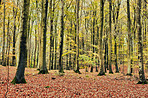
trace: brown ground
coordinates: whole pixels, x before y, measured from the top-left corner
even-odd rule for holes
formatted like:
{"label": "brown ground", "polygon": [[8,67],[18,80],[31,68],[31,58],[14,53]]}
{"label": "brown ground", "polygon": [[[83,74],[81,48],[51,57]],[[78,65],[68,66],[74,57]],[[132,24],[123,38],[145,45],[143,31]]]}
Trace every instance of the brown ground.
{"label": "brown ground", "polygon": [[[84,98],[105,98],[109,97],[122,98],[148,98],[148,84],[144,85],[140,84],[136,84],[138,81],[138,74],[134,74],[133,76],[123,76],[122,74],[118,73],[112,75],[107,73],[106,76],[97,76],[98,72],[89,73],[85,73],[85,69],[81,69],[82,74],[77,74],[72,71],[65,71],[65,75],[63,76],[59,76],[57,72],[58,71],[50,71],[49,74],[38,74],[38,73],[37,69],[33,68],[26,68],[25,74],[25,78],[27,82],[27,84],[18,84],[14,85],[10,83],[14,77],[16,72],[16,67],[10,67],[10,73],[9,84],[7,81],[7,67],[1,66],[0,64],[0,98],[4,98],[5,96],[6,91],[7,87],[7,82],[8,83],[8,87],[9,92],[7,93],[7,97],[10,98],[51,98],[49,97],[56,98],[67,98],[71,97]],[[148,74],[146,74],[146,78],[148,79]],[[52,79],[52,78],[56,78],[57,79]]]}

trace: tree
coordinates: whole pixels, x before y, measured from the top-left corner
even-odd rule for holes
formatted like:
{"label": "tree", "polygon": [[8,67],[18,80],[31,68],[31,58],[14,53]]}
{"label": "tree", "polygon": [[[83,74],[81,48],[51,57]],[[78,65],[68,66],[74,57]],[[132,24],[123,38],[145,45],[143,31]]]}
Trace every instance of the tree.
{"label": "tree", "polygon": [[79,67],[79,5],[80,1],[78,0],[76,0],[76,45],[77,43],[76,50],[76,61],[75,72],[80,74]]}
{"label": "tree", "polygon": [[109,43],[109,49],[110,47],[109,52],[109,73],[113,74],[112,67],[112,52],[111,54],[112,50],[112,32],[111,34],[112,30],[112,24],[111,26],[112,22],[111,18],[112,4],[112,0],[109,0],[109,40],[110,38]]}
{"label": "tree", "polygon": [[61,37],[60,46],[60,51],[59,64],[59,71],[60,73],[64,73],[62,61],[63,47],[64,33],[64,2],[65,1],[61,0],[62,5],[61,10],[62,14],[61,15],[61,26],[60,39]]}
{"label": "tree", "polygon": [[138,0],[137,5],[137,26],[138,40],[138,53],[139,67],[139,76],[140,80],[139,80],[138,84],[147,84],[145,77],[144,71],[143,58],[143,49],[142,36],[142,32],[141,17],[141,0]]}
{"label": "tree", "polygon": [[22,14],[23,12],[23,16],[22,20],[23,18],[22,29],[22,33],[21,31],[22,35],[21,36],[20,47],[19,62],[16,74],[12,82],[10,82],[14,84],[17,83],[26,83],[25,76],[24,78],[25,67],[27,64],[27,50],[26,43],[27,39],[28,25],[29,10],[30,2],[30,0],[24,0],[23,10]]}
{"label": "tree", "polygon": [[128,66],[127,75],[132,75],[131,70],[131,66],[132,68],[131,63],[131,25],[130,12],[130,3],[129,5],[130,1],[131,0],[127,0],[127,16],[128,20],[127,20],[128,34]]}
{"label": "tree", "polygon": [[[92,30],[93,28],[92,33],[92,38],[91,36],[92,40],[93,47],[92,51],[93,49],[93,54],[95,53],[95,47],[94,49],[95,41],[95,24],[96,20],[95,19],[96,15],[96,11],[93,11],[93,21]],[[91,71],[89,72],[93,72],[93,64],[91,67]],[[92,56],[92,61],[94,59],[94,55],[93,55]]]}
{"label": "tree", "polygon": [[[13,51],[12,64],[14,67],[16,64],[16,60],[15,53],[16,39],[16,22],[17,10],[14,6],[13,8],[13,17],[14,21],[13,26],[14,24],[13,31]],[[13,0],[14,5],[15,5],[15,1]],[[17,7],[18,5],[18,0],[17,1]]]}
{"label": "tree", "polygon": [[104,23],[103,25],[104,21],[104,3],[105,1],[104,0],[100,0],[100,6],[101,4],[100,9],[100,15],[101,21],[100,19],[101,23],[100,36],[100,53],[101,67],[100,65],[101,69],[100,67],[100,73],[98,74],[99,76],[104,75],[105,75],[105,72],[103,62],[103,54],[102,56],[103,50],[102,52],[103,48],[103,40],[102,42],[103,38],[102,40],[103,34],[103,27]]}
{"label": "tree", "polygon": [[40,57],[39,61],[40,59],[40,66],[41,66],[39,74],[44,74],[48,73],[48,71],[46,65],[46,38],[47,24],[47,19],[48,5],[48,0],[42,0],[42,10],[41,25],[42,25],[41,28],[41,49],[40,53],[41,52]]}
{"label": "tree", "polygon": [[5,0],[3,1],[4,3],[4,11],[3,24],[3,41],[2,54],[2,65],[5,66],[6,66],[5,57],[5,19],[6,13]]}
{"label": "tree", "polygon": [[57,15],[55,22],[55,36],[54,41],[55,39],[54,43],[55,41],[54,46],[55,44],[54,53],[55,54],[54,61],[54,68],[56,71],[57,67],[57,48],[58,38],[57,40],[58,36],[57,33],[57,29],[58,23],[57,25],[58,21],[59,12],[58,10]]}
{"label": "tree", "polygon": [[[119,2],[116,4],[118,4],[116,13],[114,10],[113,13],[114,11],[113,15],[114,13],[113,18],[114,16],[113,20],[114,18],[114,22],[115,26],[114,29],[115,35],[114,33],[115,47],[115,61],[116,73],[119,73],[118,64],[118,57],[117,50],[118,52],[117,48],[118,50],[117,45],[117,37],[119,33],[119,29],[118,26],[119,28],[118,23],[119,13],[121,1],[120,0],[116,1]],[[118,28],[118,29],[117,30],[117,28]]]}
{"label": "tree", "polygon": [[48,69],[53,69],[54,66],[53,66],[54,52],[54,38],[53,34],[54,36],[53,31],[53,26],[54,14],[54,10],[52,2],[53,4],[53,0],[50,0],[50,9],[49,7],[50,11],[50,51],[49,62],[49,66],[50,68]]}

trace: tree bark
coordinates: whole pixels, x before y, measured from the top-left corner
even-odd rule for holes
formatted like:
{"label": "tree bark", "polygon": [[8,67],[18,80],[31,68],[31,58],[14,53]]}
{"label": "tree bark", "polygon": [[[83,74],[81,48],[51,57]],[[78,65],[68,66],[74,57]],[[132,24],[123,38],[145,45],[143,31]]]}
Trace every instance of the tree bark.
{"label": "tree bark", "polygon": [[[115,20],[114,19],[115,29],[114,30],[115,31],[114,40],[115,40],[115,67],[116,67],[116,73],[119,73],[119,69],[118,69],[118,52],[117,52],[118,51],[118,48],[117,48],[117,38],[118,36],[117,36],[119,32],[119,28],[118,27],[120,27],[118,26],[118,17],[119,17],[120,5],[121,4],[121,1],[119,0],[117,2],[118,2],[117,11],[116,13],[114,13],[114,16],[115,18],[114,18]],[[116,16],[116,17],[115,17]]]}
{"label": "tree bark", "polygon": [[143,58],[143,47],[142,36],[142,32],[141,17],[141,0],[138,0],[137,5],[137,26],[138,40],[138,53],[139,67],[139,76],[140,80],[139,80],[138,84],[147,84],[145,77],[144,71]]}
{"label": "tree bark", "polygon": [[128,34],[128,66],[127,75],[132,75],[131,70],[131,25],[130,12],[130,3],[129,5],[130,1],[131,0],[127,0],[127,16],[128,20],[127,20]]}
{"label": "tree bark", "polygon": [[[14,67],[16,65],[16,61],[15,52],[16,38],[15,40],[16,34],[16,20],[17,12],[17,8],[16,10],[13,6],[13,14],[14,24],[13,22],[14,27],[12,28],[14,28],[13,33],[13,51],[12,64]],[[14,5],[15,3],[15,1],[13,0]],[[17,1],[17,7],[18,5],[18,0]]]}
{"label": "tree bark", "polygon": [[54,43],[53,30],[53,23],[54,15],[53,4],[53,0],[50,0],[50,9],[49,7],[50,11],[50,52],[49,65],[50,68],[49,69],[53,70],[53,66],[54,67],[53,65],[54,53]]}
{"label": "tree bark", "polygon": [[102,40],[103,36],[103,32],[104,20],[104,3],[105,1],[104,0],[100,0],[101,5],[100,3],[101,6],[100,7],[100,11],[101,23],[100,36],[100,56],[101,64],[100,62],[101,66],[100,65],[101,69],[100,67],[100,73],[97,75],[101,76],[106,74],[105,73],[103,61],[103,40],[102,42],[103,38]]}
{"label": "tree bark", "polygon": [[3,1],[4,3],[4,11],[3,24],[3,41],[2,54],[2,65],[5,66],[6,66],[5,57],[5,17],[6,13],[5,0]]}
{"label": "tree bark", "polygon": [[109,52],[109,73],[113,74],[112,67],[112,52],[111,54],[112,50],[112,24],[111,26],[112,22],[111,18],[112,4],[112,0],[109,0],[109,34],[110,32],[109,37],[110,38],[109,43],[110,46],[109,49],[110,47]]}
{"label": "tree bark", "polygon": [[61,19],[61,31],[60,35],[61,39],[60,44],[60,51],[59,64],[59,71],[60,73],[64,73],[64,71],[62,61],[63,48],[64,34],[64,2],[65,1],[61,0],[62,5],[61,12],[62,10]]}
{"label": "tree bark", "polygon": [[55,36],[54,41],[55,39],[55,43],[54,46],[55,44],[54,55],[55,55],[54,58],[54,69],[56,70],[58,68],[57,65],[57,43],[58,43],[57,39],[58,41],[57,36],[58,38],[57,31],[57,26],[58,18],[59,14],[58,16],[59,12],[58,10],[57,17],[55,23]]}
{"label": "tree bark", "polygon": [[20,51],[19,58],[19,62],[17,70],[15,77],[11,83],[15,84],[16,83],[26,83],[25,76],[24,78],[25,67],[27,64],[27,49],[26,45],[27,39],[28,26],[28,22],[29,12],[30,0],[24,0],[23,10],[22,14],[23,12],[23,18],[22,29],[22,33],[20,43]]}
{"label": "tree bark", "polygon": [[41,66],[39,74],[44,74],[48,73],[48,71],[46,65],[46,38],[47,24],[47,19],[48,5],[48,0],[43,0],[42,3],[42,12],[41,25],[42,23],[41,30],[41,53],[39,61],[40,59],[40,66]]}
{"label": "tree bark", "polygon": [[35,46],[34,51],[34,63],[33,68],[37,67],[36,66],[36,59],[37,47],[37,30],[36,29],[38,28],[35,28],[35,43],[34,48]]}
{"label": "tree bark", "polygon": [[76,45],[77,43],[76,50],[76,61],[75,72],[80,74],[79,67],[79,6],[80,0],[76,0]]}

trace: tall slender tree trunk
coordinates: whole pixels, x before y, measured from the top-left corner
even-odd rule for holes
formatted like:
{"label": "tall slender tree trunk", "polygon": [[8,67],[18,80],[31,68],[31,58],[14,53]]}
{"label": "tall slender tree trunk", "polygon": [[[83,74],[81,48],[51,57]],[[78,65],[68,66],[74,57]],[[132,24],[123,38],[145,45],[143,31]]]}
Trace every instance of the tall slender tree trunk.
{"label": "tall slender tree trunk", "polygon": [[144,24],[143,22],[144,27],[143,25],[144,29],[143,31],[144,39],[144,48],[146,48],[146,44],[147,40],[146,37],[147,39],[146,35],[147,37],[147,16],[146,18],[147,14],[147,11],[148,13],[147,8],[147,3],[148,1],[144,0],[143,5],[144,10],[143,13],[144,13],[143,16],[143,20]]}
{"label": "tall slender tree trunk", "polygon": [[[95,21],[96,15],[96,11],[93,11],[93,24],[92,37],[92,44],[95,45],[95,25],[96,19]],[[89,72],[93,72],[93,64],[91,67],[91,71]],[[93,53],[95,53],[95,49],[93,45]],[[92,61],[94,59],[94,55],[92,55]]]}
{"label": "tall slender tree trunk", "polygon": [[[100,29],[98,25],[97,28],[97,44],[99,48],[99,40],[100,38],[99,33],[99,29]],[[98,57],[98,61],[96,66],[96,70],[98,73],[98,68],[100,64],[100,59]],[[97,52],[99,55],[99,49],[98,47]],[[96,24],[98,24],[98,20],[96,20]]]}
{"label": "tall slender tree trunk", "polygon": [[[72,56],[70,52],[69,55],[69,67],[71,71],[72,65],[71,67],[72,63],[72,58],[71,60]],[[72,34],[72,28],[73,24],[71,19],[71,26],[70,30],[69,35]],[[69,49],[71,52],[72,47],[71,49],[71,42],[69,40]]]}
{"label": "tall slender tree trunk", "polygon": [[[69,59],[69,54],[67,54],[66,57],[66,70],[69,70],[69,64],[68,57]],[[68,53],[69,49],[69,46],[68,43],[66,48],[68,49],[66,49]],[[69,41],[68,34],[67,36],[67,41]],[[68,32],[69,32],[69,31],[68,30]]]}
{"label": "tall slender tree trunk", "polygon": [[[105,72],[107,72],[108,66],[108,56],[109,58],[108,51],[108,28],[106,27],[105,33],[106,31],[105,38],[106,36],[105,41],[105,54],[104,58],[105,62],[104,60],[105,69]],[[107,15],[104,16],[106,16],[105,19],[105,23],[107,23]]]}
{"label": "tall slender tree trunk", "polygon": [[80,74],[79,67],[79,5],[80,1],[78,0],[76,0],[76,45],[77,43],[76,50],[76,61],[75,72]]}
{"label": "tall slender tree trunk", "polygon": [[104,18],[104,3],[105,1],[104,0],[100,0],[100,4],[101,2],[100,7],[100,11],[101,23],[100,36],[100,58],[101,62],[100,65],[101,63],[100,69],[100,73],[98,74],[99,76],[104,75],[105,75],[105,73],[103,61],[103,54],[102,56],[103,50],[103,40],[102,42],[103,38],[102,40],[103,36],[103,32]]}
{"label": "tall slender tree trunk", "polygon": [[27,39],[28,37],[27,44],[27,48],[28,46],[27,52],[28,50],[27,55],[27,63],[26,67],[30,67],[30,51],[31,49],[29,41],[30,43],[30,23],[31,17],[29,16],[28,26],[28,30]]}
{"label": "tall slender tree trunk", "polygon": [[109,73],[113,74],[112,67],[112,52],[111,54],[112,50],[112,24],[111,26],[112,22],[111,18],[112,4],[112,0],[109,0],[109,34],[110,32],[109,36],[110,40],[109,41]]}
{"label": "tall slender tree trunk", "polygon": [[119,32],[118,20],[120,8],[121,2],[121,0],[116,1],[118,2],[117,10],[116,15],[113,16],[116,16],[114,21],[115,25],[115,30],[114,28],[115,33],[114,37],[115,43],[115,61],[116,73],[119,73],[118,64],[118,54],[117,50],[118,52],[117,41],[117,37],[119,36],[117,36]]}
{"label": "tall slender tree trunk", "polygon": [[23,12],[23,16],[22,20],[23,18],[22,29],[22,33],[20,43],[20,51],[19,58],[19,62],[17,70],[15,77],[11,83],[15,84],[16,83],[26,83],[24,75],[25,69],[26,64],[27,66],[27,49],[26,44],[27,40],[28,24],[29,12],[30,0],[24,0],[23,10],[22,14]]}
{"label": "tall slender tree trunk", "polygon": [[7,44],[6,48],[7,46],[6,52],[7,50],[6,55],[6,63],[7,67],[9,63],[10,65],[9,59],[10,47],[10,39],[11,41],[9,29],[11,28],[9,28],[10,24],[10,18],[8,14],[8,18],[7,31]]}
{"label": "tall slender tree trunk", "polygon": [[2,65],[5,66],[6,66],[5,57],[5,17],[6,13],[5,0],[3,1],[4,3],[4,11],[3,24],[3,41],[2,54]]}
{"label": "tall slender tree trunk", "polygon": [[[17,12],[17,8],[16,10],[13,6],[13,14],[14,24],[13,22],[14,27],[12,28],[14,28],[13,33],[13,51],[12,64],[14,67],[16,64],[16,59],[15,54],[15,50],[16,38],[15,40],[16,34],[16,20]],[[15,1],[13,0],[14,5],[15,3]],[[17,7],[18,5],[18,0],[17,1]]]}
{"label": "tall slender tree trunk", "polygon": [[37,65],[36,63],[38,70],[40,67],[39,68],[39,64],[40,50],[40,30],[39,26],[40,28],[39,23],[39,9],[38,4],[39,6],[38,1],[39,0],[36,0],[36,7],[37,21],[37,29],[38,33],[37,31],[38,38],[37,41],[38,39],[37,48],[37,55],[36,59]]}
{"label": "tall slender tree trunk", "polygon": [[131,0],[127,0],[127,16],[128,20],[127,20],[128,34],[128,66],[127,75],[132,75],[131,70],[131,25],[130,12],[130,3],[129,5],[130,1]]}
{"label": "tall slender tree trunk", "polygon": [[49,66],[50,68],[49,69],[53,70],[53,66],[54,67],[53,65],[54,53],[54,43],[53,30],[53,24],[54,14],[53,10],[54,12],[53,7],[53,0],[50,0],[50,9],[49,7],[50,11],[50,54],[49,58],[50,56],[49,61]]}
{"label": "tall slender tree trunk", "polygon": [[137,26],[138,40],[138,52],[139,66],[139,76],[140,80],[139,80],[138,84],[147,84],[145,77],[144,71],[143,58],[143,47],[142,36],[142,32],[141,17],[141,0],[138,0],[137,5]]}
{"label": "tall slender tree trunk", "polygon": [[58,10],[57,17],[55,23],[55,39],[54,37],[55,42],[54,47],[55,45],[54,53],[55,57],[54,55],[54,69],[56,70],[58,68],[57,65],[57,42],[58,44],[57,39],[58,41],[57,36],[58,38],[57,32],[57,28],[58,16],[59,12]]}
{"label": "tall slender tree trunk", "polygon": [[42,26],[41,27],[41,53],[39,61],[40,59],[40,67],[41,65],[40,72],[38,73],[42,74],[44,74],[48,73],[48,71],[46,65],[46,38],[47,24],[47,19],[48,5],[48,0],[42,0],[42,15],[41,22]]}
{"label": "tall slender tree trunk", "polygon": [[34,63],[33,68],[37,67],[36,66],[36,59],[37,47],[37,30],[36,29],[38,28],[35,28],[35,39],[34,52]]}
{"label": "tall slender tree trunk", "polygon": [[62,5],[61,12],[62,10],[61,19],[61,31],[60,35],[61,39],[60,44],[60,51],[59,64],[59,71],[60,73],[64,73],[64,71],[62,61],[63,48],[64,34],[64,0],[61,0]]}

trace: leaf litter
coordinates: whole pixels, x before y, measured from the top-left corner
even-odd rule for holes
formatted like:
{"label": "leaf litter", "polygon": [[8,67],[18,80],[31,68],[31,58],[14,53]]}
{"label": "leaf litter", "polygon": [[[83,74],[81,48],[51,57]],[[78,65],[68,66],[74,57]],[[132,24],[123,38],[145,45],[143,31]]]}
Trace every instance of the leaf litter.
{"label": "leaf litter", "polygon": [[[14,67],[10,66],[9,80],[9,84],[7,81],[7,67],[1,66],[0,67],[0,98],[4,98],[7,90],[7,82],[8,84],[8,89],[7,98],[16,98],[14,97],[23,98],[44,98],[44,97],[48,98],[52,97],[53,98],[58,98],[56,97],[65,98],[73,97],[80,98],[107,98],[112,97],[119,98],[126,98],[124,97],[130,98],[134,98],[139,97],[144,98],[148,98],[148,84],[143,85],[141,84],[136,84],[138,81],[138,74],[134,74],[133,76],[125,76],[121,74],[120,73],[111,75],[107,73],[106,76],[97,76],[98,72],[88,73],[90,72],[85,72],[84,68],[79,70],[83,73],[81,74],[77,74],[72,71],[66,71],[65,69],[65,74],[62,76],[58,75],[58,70],[50,71],[49,70],[49,74],[38,74],[38,70],[35,68],[26,68],[25,71],[25,78],[27,82],[27,84],[16,84],[14,85],[10,83],[13,79],[15,75],[16,71],[16,67]],[[148,74],[146,74],[146,78],[148,79]]]}

